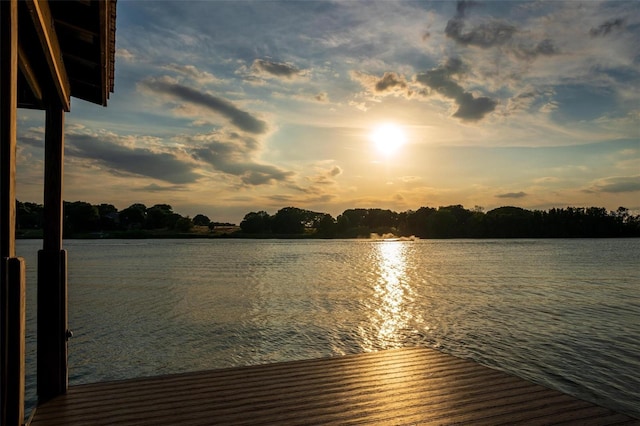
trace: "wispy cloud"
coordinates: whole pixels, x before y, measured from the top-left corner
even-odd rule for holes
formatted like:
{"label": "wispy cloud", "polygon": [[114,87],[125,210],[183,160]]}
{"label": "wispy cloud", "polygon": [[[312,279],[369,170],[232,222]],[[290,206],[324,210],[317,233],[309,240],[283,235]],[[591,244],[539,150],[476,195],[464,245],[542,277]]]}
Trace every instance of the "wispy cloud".
{"label": "wispy cloud", "polygon": [[213,84],[221,84],[225,82],[209,72],[202,70],[198,68],[194,65],[188,65],[171,63],[162,67],[165,70],[174,72],[187,77],[194,82],[200,85]]}
{"label": "wispy cloud", "polygon": [[621,176],[604,178],[596,181],[587,192],[617,193],[621,193],[640,192],[640,175],[635,176]]}
{"label": "wispy cloud", "polygon": [[161,193],[166,192],[168,193],[178,191],[182,191],[186,189],[186,186],[182,185],[160,185],[154,183],[140,187],[132,187],[131,190],[136,192],[153,193]]}
{"label": "wispy cloud", "polygon": [[240,178],[241,182],[246,185],[256,186],[288,181],[293,177],[294,173],[272,165],[256,162],[253,157],[259,148],[259,142],[254,138],[233,133],[216,132],[208,135],[202,135],[182,141],[189,146],[188,151],[196,160],[202,161],[210,165],[216,170]]}
{"label": "wispy cloud", "polygon": [[259,134],[267,132],[267,123],[255,117],[248,112],[242,110],[236,106],[229,100],[209,94],[181,84],[173,82],[168,79],[149,78],[141,82],[142,86],[153,92],[167,95],[175,99],[201,106],[230,120],[233,125],[242,130],[250,133]]}
{"label": "wispy cloud", "polygon": [[474,1],[459,1],[457,4],[457,12],[455,16],[447,22],[445,29],[446,36],[452,39],[457,43],[466,46],[470,45],[482,48],[488,48],[501,45],[509,42],[516,31],[516,27],[504,21],[493,19],[487,22],[479,24],[469,29],[466,28],[465,15],[466,11],[471,7],[476,6],[478,3]]}
{"label": "wispy cloud", "polygon": [[610,34],[613,30],[621,29],[624,25],[624,19],[620,18],[609,20],[597,27],[590,29],[589,33],[591,37],[606,36]]}
{"label": "wispy cloud", "polygon": [[526,197],[528,194],[524,192],[520,191],[521,192],[511,192],[499,194],[495,195],[496,198],[509,199],[518,199]]}
{"label": "wispy cloud", "polygon": [[307,75],[308,71],[300,69],[289,63],[276,62],[263,59],[255,59],[251,66],[251,70],[254,75],[259,75],[263,77],[273,77],[283,79],[292,79],[298,77],[303,77]]}

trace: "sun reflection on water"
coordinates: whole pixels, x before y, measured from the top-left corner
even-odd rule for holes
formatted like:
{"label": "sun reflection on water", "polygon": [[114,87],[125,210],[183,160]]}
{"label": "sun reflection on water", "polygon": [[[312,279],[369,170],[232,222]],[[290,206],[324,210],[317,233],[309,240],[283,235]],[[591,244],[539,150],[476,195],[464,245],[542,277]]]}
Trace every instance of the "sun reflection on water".
{"label": "sun reflection on water", "polygon": [[371,321],[376,341],[376,349],[402,346],[403,336],[411,316],[410,310],[406,309],[408,286],[406,279],[406,243],[394,241],[385,241],[377,244],[376,258],[378,274],[373,290],[374,308],[372,314]]}

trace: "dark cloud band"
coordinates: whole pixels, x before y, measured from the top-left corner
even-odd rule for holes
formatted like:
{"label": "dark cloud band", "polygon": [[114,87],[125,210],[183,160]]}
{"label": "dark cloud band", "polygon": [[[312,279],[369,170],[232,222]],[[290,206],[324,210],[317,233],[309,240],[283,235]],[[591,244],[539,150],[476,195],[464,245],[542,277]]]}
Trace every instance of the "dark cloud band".
{"label": "dark cloud band", "polygon": [[193,164],[181,160],[170,153],[156,152],[148,149],[128,147],[104,137],[98,137],[89,135],[69,134],[66,138],[66,155],[91,160],[108,168],[114,174],[128,173],[153,178],[175,184],[183,184],[192,183],[202,176],[192,170]]}
{"label": "dark cloud band", "polygon": [[289,79],[303,74],[303,71],[290,64],[274,62],[261,59],[255,59],[251,67],[253,71],[260,73],[265,73],[276,77],[285,78]]}
{"label": "dark cloud band", "polygon": [[261,134],[267,132],[267,123],[254,117],[249,113],[238,108],[228,100],[203,93],[186,86],[176,83],[172,83],[155,79],[149,79],[142,82],[144,86],[153,91],[172,96],[186,102],[202,106],[227,118],[237,127],[242,130],[250,133]]}
{"label": "dark cloud band", "polygon": [[496,195],[496,199],[497,198],[516,199],[523,198],[529,195],[524,192],[520,191],[521,192],[512,192],[500,194]]}

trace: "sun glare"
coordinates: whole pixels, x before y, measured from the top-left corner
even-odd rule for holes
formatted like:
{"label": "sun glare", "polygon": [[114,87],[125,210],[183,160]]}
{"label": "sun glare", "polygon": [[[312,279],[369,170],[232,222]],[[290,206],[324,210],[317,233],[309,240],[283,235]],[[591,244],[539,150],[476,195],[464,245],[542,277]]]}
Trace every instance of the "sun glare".
{"label": "sun glare", "polygon": [[397,152],[406,141],[406,137],[402,128],[396,124],[386,123],[387,124],[382,124],[374,128],[370,135],[370,139],[378,152],[386,156],[389,156]]}

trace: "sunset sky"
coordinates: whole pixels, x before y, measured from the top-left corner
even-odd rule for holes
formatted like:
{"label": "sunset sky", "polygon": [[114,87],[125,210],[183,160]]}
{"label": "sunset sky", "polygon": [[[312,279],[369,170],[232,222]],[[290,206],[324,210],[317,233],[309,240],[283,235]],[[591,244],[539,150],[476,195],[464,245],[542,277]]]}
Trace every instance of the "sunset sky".
{"label": "sunset sky", "polygon": [[[247,212],[264,210],[272,214],[289,205],[336,215],[348,208],[387,208],[397,211],[454,204],[489,209],[509,204],[535,210],[570,206],[627,207],[640,215],[640,3],[633,1],[500,2],[318,1],[118,1],[115,90],[106,109],[74,98],[66,119],[65,200],[112,203],[120,210],[137,201],[145,204],[168,203],[181,215],[205,214],[213,220],[239,223]],[[44,113],[19,109],[18,200],[42,203]]]}

